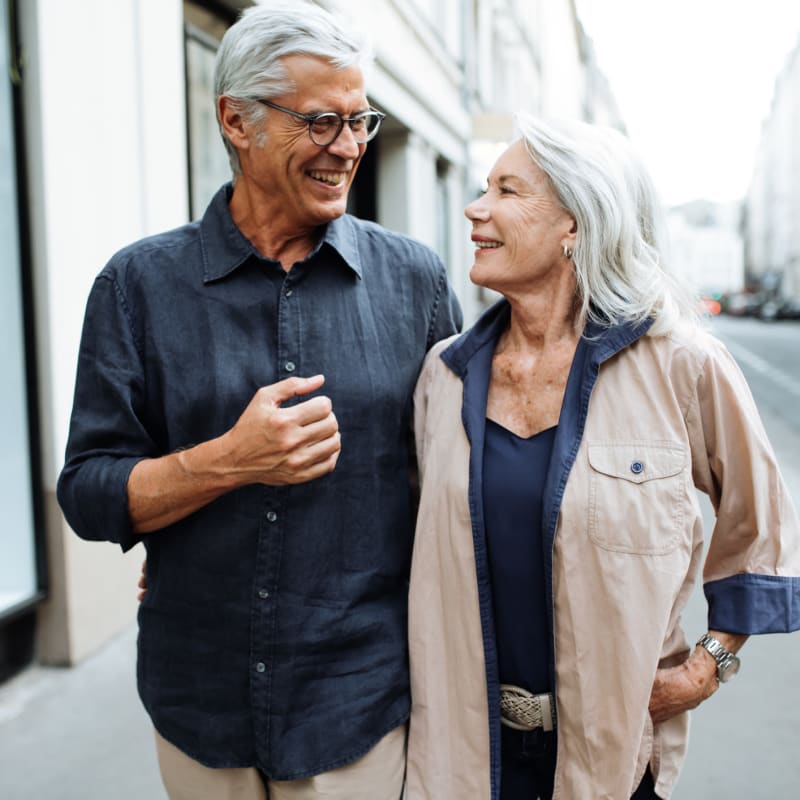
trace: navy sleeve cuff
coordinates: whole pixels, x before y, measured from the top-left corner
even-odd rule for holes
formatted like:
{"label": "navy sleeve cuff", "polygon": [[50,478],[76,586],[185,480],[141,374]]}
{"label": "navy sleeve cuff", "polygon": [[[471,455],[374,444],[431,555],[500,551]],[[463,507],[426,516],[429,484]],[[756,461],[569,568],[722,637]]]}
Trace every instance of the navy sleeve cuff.
{"label": "navy sleeve cuff", "polygon": [[790,577],[750,574],[739,574],[734,576],[706,583],[704,589],[709,608],[709,629],[740,634],[786,633],[800,629],[800,577]]}
{"label": "navy sleeve cuff", "polygon": [[140,538],[133,530],[128,508],[127,487],[128,479],[134,466],[143,457],[125,457],[121,458],[97,457],[76,466],[68,465],[61,474],[58,487],[58,498],[67,520],[77,535],[84,539],[96,541],[107,541],[118,544],[125,553],[139,542]]}

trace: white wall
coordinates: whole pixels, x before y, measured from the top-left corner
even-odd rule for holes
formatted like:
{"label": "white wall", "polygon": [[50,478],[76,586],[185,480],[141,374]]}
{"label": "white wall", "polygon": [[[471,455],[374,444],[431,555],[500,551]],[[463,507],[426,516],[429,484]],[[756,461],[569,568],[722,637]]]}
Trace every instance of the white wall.
{"label": "white wall", "polygon": [[[39,363],[40,412],[51,597],[41,610],[39,630],[42,660],[67,663],[79,659],[131,619],[135,608],[135,578],[140,557],[120,558],[116,548],[82,542],[67,529],[54,501],[55,480],[62,465],[73,392],[78,346],[86,299],[93,280],[110,256],[122,246],[149,233],[179,225],[187,218],[187,194],[182,17],[181,0],[87,0],[71,4],[60,0],[34,0],[19,4],[21,33],[26,59],[23,91],[30,190],[30,207]],[[126,586],[124,591],[103,592],[103,582]]]}
{"label": "white wall", "polygon": [[686,281],[694,290],[703,294],[737,292],[744,288],[743,240],[736,230],[723,226],[697,226],[689,224],[680,213],[671,213],[669,217],[670,249],[670,269]]}

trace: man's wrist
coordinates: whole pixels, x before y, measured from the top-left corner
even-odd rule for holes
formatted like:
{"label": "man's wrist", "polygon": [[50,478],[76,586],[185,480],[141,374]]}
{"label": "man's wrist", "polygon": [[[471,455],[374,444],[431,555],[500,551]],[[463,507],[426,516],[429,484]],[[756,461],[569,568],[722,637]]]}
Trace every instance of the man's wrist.
{"label": "man's wrist", "polygon": [[177,459],[186,479],[215,493],[222,493],[233,490],[243,484],[236,479],[236,471],[231,462],[230,455],[230,445],[225,434],[187,449],[176,452]]}

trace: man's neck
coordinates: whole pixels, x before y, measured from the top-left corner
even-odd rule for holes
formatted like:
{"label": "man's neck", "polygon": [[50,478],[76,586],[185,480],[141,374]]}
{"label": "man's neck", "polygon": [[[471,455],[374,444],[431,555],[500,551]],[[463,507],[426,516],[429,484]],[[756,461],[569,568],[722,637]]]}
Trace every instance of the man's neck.
{"label": "man's neck", "polygon": [[306,258],[315,247],[321,234],[321,229],[318,225],[305,228],[292,227],[282,224],[280,211],[265,203],[259,203],[243,179],[238,179],[235,184],[229,204],[230,213],[234,222],[243,234],[264,257],[279,261],[287,273],[293,264]]}

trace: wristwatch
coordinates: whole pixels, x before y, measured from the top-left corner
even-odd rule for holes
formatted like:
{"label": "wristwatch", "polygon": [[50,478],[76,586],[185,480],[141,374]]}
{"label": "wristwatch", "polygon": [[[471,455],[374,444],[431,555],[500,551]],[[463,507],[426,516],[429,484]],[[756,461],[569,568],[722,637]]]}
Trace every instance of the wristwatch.
{"label": "wristwatch", "polygon": [[700,638],[696,644],[706,649],[715,660],[717,667],[717,678],[720,683],[728,682],[739,672],[741,661],[736,655],[729,651],[714,637],[707,633]]}

